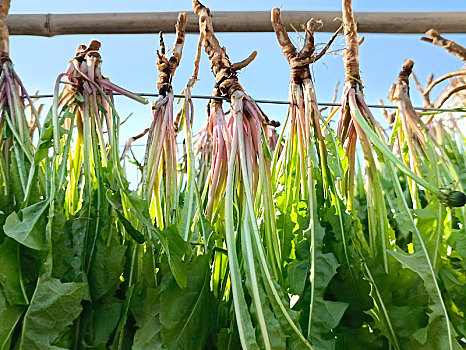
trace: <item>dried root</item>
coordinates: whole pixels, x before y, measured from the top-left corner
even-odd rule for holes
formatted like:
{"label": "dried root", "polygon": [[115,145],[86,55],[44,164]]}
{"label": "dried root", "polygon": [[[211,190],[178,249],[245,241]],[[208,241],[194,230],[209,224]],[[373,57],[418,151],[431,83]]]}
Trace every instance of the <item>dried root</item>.
{"label": "dried root", "polygon": [[407,59],[404,63],[398,77],[396,85],[395,83],[390,90],[389,99],[395,102],[399,109],[403,124],[404,132],[411,138],[410,134],[414,133],[418,139],[424,142],[425,138],[424,139],[423,131],[427,129],[422,120],[413,107],[409,95],[409,76],[411,75],[414,64],[412,60]]}
{"label": "dried root", "polygon": [[430,29],[425,33],[430,37],[421,37],[421,40],[429,42],[444,48],[446,50],[460,59],[464,62],[466,62],[466,48],[465,48],[453,41],[447,39],[443,37],[434,29]]}
{"label": "dried root", "polygon": [[220,96],[230,99],[232,95],[235,91],[244,91],[238,80],[238,78],[234,66],[231,62],[224,48],[220,46],[219,42],[215,36],[213,29],[212,20],[209,9],[202,5],[198,0],[193,0],[193,10],[199,17],[199,28],[205,44],[205,51],[209,57],[213,74],[215,75],[216,85]]}
{"label": "dried root", "polygon": [[305,28],[305,38],[303,47],[298,53],[298,51],[289,38],[281,18],[280,9],[274,8],[271,12],[271,20],[281,49],[290,64],[291,70],[291,81],[297,84],[301,84],[306,79],[310,79],[310,75],[309,64],[314,62],[321,58],[326,52],[338,34],[341,29],[341,27],[336,31],[326,46],[322,49],[320,53],[315,53],[314,32],[314,28],[317,21],[313,19],[309,20]]}
{"label": "dried root", "polygon": [[186,13],[184,12],[178,14],[178,20],[176,26],[176,37],[172,55],[169,59],[166,57],[165,46],[163,39],[162,32],[159,33],[160,37],[160,51],[157,49],[157,54],[158,58],[157,63],[159,73],[157,83],[157,87],[161,95],[165,96],[167,92],[171,89],[171,84],[172,78],[175,74],[175,71],[178,66],[181,59],[186,33]]}
{"label": "dried root", "polygon": [[343,16],[344,29],[344,33],[346,40],[346,45],[345,49],[343,53],[343,58],[345,67],[346,75],[347,73],[346,81],[351,83],[352,86],[357,86],[358,84],[361,89],[361,85],[359,71],[359,46],[357,29],[356,22],[354,18],[352,9],[351,0],[343,0],[342,6]]}
{"label": "dried root", "polygon": [[409,85],[409,77],[412,72],[413,66],[414,66],[414,62],[411,60],[406,60],[403,65],[398,77],[397,83],[400,84],[404,83],[408,85]]}
{"label": "dried root", "polygon": [[450,78],[456,77],[459,76],[466,76],[466,69],[461,69],[463,70],[454,71],[446,74],[434,80],[426,87],[424,91],[424,95],[425,95],[429,94],[434,87],[438,84]]}
{"label": "dried root", "polygon": [[5,56],[8,57],[9,55],[9,33],[6,21],[6,17],[7,17],[10,6],[10,0],[1,0],[0,3],[0,55],[1,57]]}
{"label": "dried root", "polygon": [[235,63],[233,63],[233,69],[236,71],[240,70],[244,68],[248,65],[255,59],[257,55],[257,51],[253,51],[247,58],[239,62]]}
{"label": "dried root", "polygon": [[[416,86],[418,90],[423,98],[425,107],[433,107],[432,102],[431,104],[429,93],[425,94],[424,93],[424,89],[414,73],[415,72],[412,72],[412,76]],[[433,78],[433,74],[431,73],[426,84],[426,87],[432,82]]]}

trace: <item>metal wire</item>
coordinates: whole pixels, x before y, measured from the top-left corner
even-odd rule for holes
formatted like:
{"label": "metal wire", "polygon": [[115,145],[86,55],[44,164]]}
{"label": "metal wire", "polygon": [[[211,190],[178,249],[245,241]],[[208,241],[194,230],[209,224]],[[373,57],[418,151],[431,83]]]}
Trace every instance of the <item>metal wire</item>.
{"label": "metal wire", "polygon": [[[418,107],[413,108],[420,111],[433,112],[439,112],[462,113],[466,113],[466,107],[460,108],[440,108]],[[276,100],[267,100],[255,99],[254,102],[262,104],[271,104],[288,105],[290,101]],[[226,100],[226,98],[217,96],[201,95],[192,95],[191,98],[196,99],[205,99]],[[398,109],[398,107],[394,105],[368,105],[368,107],[373,108]],[[318,106],[338,107],[342,105],[339,103],[319,102]],[[30,97],[34,99],[47,98],[51,98],[54,96],[51,94],[41,94],[37,95],[31,95]],[[160,95],[156,93],[134,93],[137,95],[145,97],[157,97]],[[174,97],[179,98],[184,98],[186,95],[176,94],[175,93]],[[122,95],[117,93],[112,94],[115,95]],[[20,97],[24,98],[27,96],[22,96]]]}

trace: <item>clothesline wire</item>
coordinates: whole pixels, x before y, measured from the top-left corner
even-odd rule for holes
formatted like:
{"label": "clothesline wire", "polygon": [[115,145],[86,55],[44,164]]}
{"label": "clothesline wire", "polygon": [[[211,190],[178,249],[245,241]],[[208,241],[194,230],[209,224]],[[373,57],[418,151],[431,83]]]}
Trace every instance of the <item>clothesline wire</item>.
{"label": "clothesline wire", "polygon": [[[414,107],[414,109],[427,112],[443,112],[458,113],[462,113],[466,112],[466,107],[458,108],[443,108],[421,107]],[[276,100],[270,100],[254,99],[255,102],[261,104],[271,104],[288,105],[290,101]],[[217,96],[201,95],[192,95],[191,98],[196,99],[205,99],[226,100],[226,98]],[[394,105],[384,105],[376,104],[378,105],[369,104],[368,107],[373,108],[398,109],[398,107]],[[339,107],[341,103],[327,102],[318,102],[319,106],[332,107]],[[39,94],[29,96],[33,99],[51,98],[54,96],[51,94]],[[137,95],[145,97],[159,97],[159,94],[155,93],[134,93]],[[185,98],[185,95],[179,94],[175,94],[174,97],[179,98]],[[114,95],[121,95],[118,93],[114,93]],[[27,96],[20,96],[24,98]]]}

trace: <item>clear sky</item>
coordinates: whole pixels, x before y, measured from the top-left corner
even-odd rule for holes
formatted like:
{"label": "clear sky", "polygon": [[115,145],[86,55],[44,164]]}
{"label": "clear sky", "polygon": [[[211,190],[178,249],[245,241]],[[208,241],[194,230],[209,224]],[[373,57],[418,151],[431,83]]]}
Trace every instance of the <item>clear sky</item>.
{"label": "clear sky", "polygon": [[[78,44],[87,44],[92,38],[102,42],[101,52],[103,60],[102,72],[117,84],[134,92],[156,92],[156,79],[157,75],[155,51],[158,47],[158,36],[154,34],[138,35],[73,35],[52,37],[10,36],[10,54],[16,70],[31,94],[38,88],[41,93],[51,93],[57,75],[65,70],[69,60],[73,57]],[[415,62],[414,71],[423,83],[431,72],[437,76],[462,67],[462,62],[439,47],[419,40],[421,34],[362,34],[366,38],[360,49],[360,60],[361,76],[365,86],[366,102],[376,104],[379,97],[387,103],[387,96],[390,85],[394,83],[404,60],[408,57]],[[240,81],[248,94],[258,99],[286,100],[288,95],[289,67],[279,48],[274,33],[225,33],[218,35],[221,45],[225,46],[232,61],[242,60],[254,50],[258,50],[258,57],[239,76]],[[23,0],[12,0],[10,13],[58,13],[191,11],[191,1],[143,1],[103,0],[99,1]],[[284,0],[255,1],[249,0],[223,1],[204,0],[204,4],[213,11],[270,10],[274,7],[281,7],[282,11],[291,10],[327,10],[340,11],[341,0],[316,0],[312,1]],[[466,11],[466,0],[353,0],[353,11]],[[337,54],[330,54],[314,64],[312,68],[318,99],[323,102],[331,102],[337,81],[344,82],[344,71],[341,56]],[[116,103],[121,118],[134,114],[121,130],[121,143],[150,125],[151,116],[150,105],[144,106],[120,97]],[[192,73],[194,57],[198,38],[197,34],[188,34],[186,40],[181,63],[173,82],[175,93],[180,93]],[[199,80],[192,94],[210,95],[214,82],[206,54],[201,59]],[[261,105],[271,119],[283,121],[286,110],[283,106]],[[205,101],[195,103],[195,130],[199,129],[205,119]],[[466,47],[466,34],[446,34],[445,36]],[[339,37],[331,48],[339,53],[344,46],[344,37]],[[316,33],[316,43],[325,43],[332,34],[326,33]],[[422,100],[413,85],[411,95],[415,105],[422,105]],[[165,41],[171,48],[175,36],[166,34]],[[437,96],[439,89],[431,94]]]}

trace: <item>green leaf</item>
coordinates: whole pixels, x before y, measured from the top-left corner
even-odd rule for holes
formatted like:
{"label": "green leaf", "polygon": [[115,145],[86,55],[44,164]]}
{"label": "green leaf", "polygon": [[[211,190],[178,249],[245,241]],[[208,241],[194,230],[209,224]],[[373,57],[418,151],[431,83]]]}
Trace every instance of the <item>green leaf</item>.
{"label": "green leaf", "polygon": [[65,214],[65,190],[60,190],[56,196],[54,204],[54,212],[49,214],[49,223],[51,226],[52,238],[52,277],[59,279],[63,282],[82,282],[87,278],[83,276],[84,273],[81,268],[82,260],[81,260],[83,245],[83,241],[87,231],[89,220],[88,206],[85,204],[82,208],[77,217],[71,217],[67,221]]}
{"label": "green leaf", "polygon": [[325,294],[329,284],[336,274],[339,264],[335,256],[332,252],[324,252],[324,242],[325,230],[319,223],[315,227],[315,236],[314,240],[315,248],[314,297],[314,302],[312,310],[310,328],[311,331],[308,337],[313,345],[314,343],[318,348],[329,349],[334,348],[335,340],[331,335],[331,331],[336,328],[343,316],[349,304],[347,302],[326,300]]}
{"label": "green leaf", "polygon": [[384,338],[376,334],[369,329],[369,327],[359,328],[354,329],[350,328],[342,327],[339,331],[339,335],[336,342],[336,349],[353,350],[353,349],[364,350],[376,350],[387,349],[384,345]]}
{"label": "green leaf", "polygon": [[218,333],[217,349],[218,349],[241,350],[241,346],[238,333],[229,329],[225,328],[222,328]]}
{"label": "green leaf", "polygon": [[210,256],[199,256],[188,264],[189,276],[186,287],[181,289],[167,266],[166,257],[161,269],[163,277],[161,285],[157,288],[151,288],[143,289],[145,296],[142,302],[136,302],[137,298],[133,299],[132,310],[137,322],[138,329],[135,334],[133,349],[203,349],[207,347],[207,341],[211,335],[213,321],[216,314],[216,302],[210,289]]}
{"label": "green leaf", "polygon": [[466,283],[464,280],[464,269],[459,269],[453,270],[452,268],[444,267],[440,272],[440,276],[446,290],[444,294],[445,300],[445,304],[447,305],[450,319],[458,334],[457,339],[465,338],[466,334],[466,301],[464,297],[464,290],[466,290]]}
{"label": "green leaf", "polygon": [[78,92],[74,92],[74,96],[76,100],[82,103],[85,102],[84,97]]}
{"label": "green leaf", "polygon": [[[456,334],[449,320],[445,319],[441,304],[441,302],[438,297],[438,293],[436,289],[434,278],[428,266],[426,266],[426,259],[423,252],[416,252],[412,254],[407,254],[403,252],[396,251],[387,251],[394,257],[406,268],[408,268],[417,273],[423,279],[425,287],[429,294],[430,300],[429,306],[430,312],[428,313],[429,317],[429,323],[427,331],[426,343],[420,343],[424,346],[429,346],[429,349],[436,349],[440,350],[447,349],[459,349],[461,348],[455,338]],[[448,329],[450,329],[450,334],[452,334],[452,339],[450,340],[444,335],[448,334]],[[418,337],[418,340],[422,341],[424,337]],[[451,340],[452,347],[448,346]]]}
{"label": "green leaf", "polygon": [[291,219],[290,213],[285,213],[280,211],[277,217],[276,228],[277,226],[277,232],[283,243],[282,246],[282,254],[285,259],[289,259],[292,252],[293,245],[292,243],[295,236],[293,232],[295,224]]}
{"label": "green leaf", "polygon": [[[372,279],[371,280],[373,287],[372,295],[375,301],[378,317],[374,318],[376,325],[392,344],[396,348],[401,349],[410,348],[410,343],[418,330],[426,326],[428,321],[427,315],[429,298],[428,294],[424,287],[424,282],[417,274],[408,269],[402,268],[401,264],[389,255],[388,258],[388,264],[389,274],[385,273],[383,266],[380,260],[368,259],[367,263],[369,266]],[[396,339],[392,339],[394,334]]]}
{"label": "green leaf", "polygon": [[295,295],[300,295],[303,293],[306,281],[309,275],[309,271],[310,265],[309,261],[298,260],[294,260],[287,265],[287,269],[290,288],[290,292]]}
{"label": "green leaf", "polygon": [[[264,333],[266,332],[271,350],[272,349],[278,350],[286,348],[286,339],[285,334],[279,322],[275,316],[270,302],[270,298],[266,293],[263,283],[263,279],[255,258],[252,262],[255,266],[256,275],[255,282],[252,278],[250,265],[250,261],[244,257],[243,263],[245,267],[246,275],[246,286],[250,296],[253,296],[251,305],[249,311],[256,325],[256,335],[260,349],[265,347]],[[256,283],[258,291],[258,298],[254,298],[253,282]],[[244,240],[242,240],[243,247],[242,248],[243,254],[246,254],[248,248],[247,247]],[[263,318],[265,327],[260,326],[260,317],[259,312],[261,313]],[[259,305],[257,305],[257,299],[259,299]],[[294,333],[292,336],[295,337]],[[273,302],[276,301],[272,299]]]}
{"label": "green leaf", "polygon": [[172,225],[165,228],[162,232],[162,235],[168,240],[164,246],[167,252],[169,265],[176,280],[180,287],[184,288],[187,284],[188,276],[188,271],[187,264],[184,260],[184,256],[185,256],[188,250],[187,244],[181,237],[175,225]]}
{"label": "green leaf", "polygon": [[168,349],[205,349],[208,341],[216,313],[216,303],[210,288],[210,257],[206,255],[195,257],[194,261],[188,264],[189,273],[187,283],[185,288],[180,288],[173,277],[164,278],[163,284],[164,284],[163,290],[160,296],[160,321],[163,326],[161,333],[163,342]]}
{"label": "green leaf", "polygon": [[44,248],[45,232],[45,219],[43,215],[49,204],[49,200],[43,200],[43,201],[36,203],[21,210],[18,216],[17,212],[12,212],[7,218],[4,227],[4,233],[18,242],[32,249],[40,250]]}
{"label": "green leaf", "polygon": [[[325,296],[328,285],[335,275],[339,266],[338,262],[333,253],[324,251],[324,241],[325,231],[322,226],[319,224],[315,226],[315,238],[314,242],[315,246],[314,297],[312,304],[312,313],[310,316],[311,294],[311,285],[309,279],[309,273],[307,273],[306,284],[306,288],[303,292],[299,294],[300,298],[293,309],[302,311],[301,318],[304,320],[300,323],[307,330],[309,326],[309,317],[311,322],[310,326],[311,332],[308,336],[312,345],[320,349],[335,349],[335,338],[332,333],[338,325],[342,317],[348,306],[346,302],[326,300]],[[301,262],[306,263],[310,269],[310,241],[306,239],[298,243],[297,252],[297,256],[306,259]],[[298,254],[299,250],[303,252]],[[305,256],[304,252],[308,253]]]}
{"label": "green leaf", "polygon": [[56,279],[51,279],[43,280],[39,279],[37,287],[32,298],[31,303],[24,317],[19,348],[19,350],[42,349],[49,349],[53,343],[60,335],[79,315],[82,309],[81,305],[81,301],[84,295],[86,284],[80,283],[63,283]]}
{"label": "green leaf", "polygon": [[423,238],[430,259],[433,265],[434,271],[438,271],[441,255],[446,256],[446,247],[442,241],[444,227],[443,222],[445,218],[445,208],[440,203],[438,199],[433,198],[427,206],[422,209],[414,210],[414,213],[418,230]]}
{"label": "green leaf", "polygon": [[[271,349],[280,350],[286,348],[287,337],[295,339],[296,343],[299,343],[295,334],[289,335],[285,332],[277,318],[274,313],[270,301],[270,297],[266,295],[263,285],[263,281],[259,278],[259,290],[261,302],[260,306],[264,315],[267,330],[270,343]],[[262,334],[259,334],[258,337],[260,344],[263,344]],[[255,314],[254,309],[250,308],[253,315]],[[290,339],[287,340],[291,341]]]}
{"label": "green leaf", "polygon": [[309,225],[309,217],[307,214],[307,203],[303,201],[293,202],[287,202],[286,197],[286,192],[284,191],[277,195],[276,195],[278,214],[276,223],[277,231],[282,243],[282,254],[286,260],[290,260],[294,257],[293,250],[293,246],[297,238],[302,236],[303,232]]}
{"label": "green leaf", "polygon": [[[107,190],[106,197],[109,202],[117,213],[119,219],[129,234],[139,243],[144,243],[147,238],[134,228],[133,224],[127,219],[126,219],[122,203],[122,198],[119,192],[112,192],[111,190]],[[130,211],[144,224],[150,223],[150,226],[153,226],[148,215],[147,206],[148,205],[139,207],[129,208],[134,210]],[[137,202],[142,201],[139,197]],[[150,231],[150,227],[145,228]]]}
{"label": "green leaf", "polygon": [[[53,111],[51,106],[48,112],[46,117],[43,123],[41,136],[38,142],[34,156],[34,162],[37,166],[43,160],[47,157],[49,149],[53,146]],[[74,114],[70,110],[70,106],[66,106],[60,111],[61,117],[60,119],[62,124],[64,120],[68,118],[74,121]],[[69,130],[60,127],[61,133],[64,134],[69,134]]]}
{"label": "green leaf", "polygon": [[461,258],[462,262],[466,262],[466,227],[462,227],[462,228],[457,230],[453,230],[447,240],[447,242]]}
{"label": "green leaf", "polygon": [[132,303],[133,294],[135,289],[135,284],[133,284],[127,288],[125,296],[126,297],[123,303],[122,310],[118,324],[115,333],[114,339],[112,344],[110,348],[113,349],[124,348],[122,349],[129,348],[127,344],[130,338],[127,336],[125,336],[125,327],[127,327],[130,306]]}
{"label": "green leaf", "polygon": [[12,155],[10,159],[9,174],[8,181],[9,179],[9,189],[12,193],[14,197],[16,203],[21,203],[24,199],[24,193],[23,188],[21,182],[20,174],[20,170],[18,166],[16,158]]}
{"label": "green leaf", "polygon": [[140,244],[144,243],[145,239],[144,235],[134,228],[132,224],[119,212],[121,211],[116,211],[118,218],[123,225],[125,229],[134,240]]}
{"label": "green leaf", "polygon": [[136,325],[138,328],[134,336],[133,349],[134,350],[154,349],[155,350],[162,349],[162,340],[160,333],[163,327],[160,321],[160,288],[144,288],[145,297],[141,305],[142,314],[133,313],[136,319]]}
{"label": "green leaf", "polygon": [[114,291],[121,282],[119,278],[123,273],[125,261],[125,253],[127,249],[127,246],[106,246],[99,240],[96,244],[96,249],[89,272],[89,283],[92,299],[95,303],[103,296],[111,291]]}
{"label": "green leaf", "polygon": [[[329,284],[327,292],[329,297],[333,300],[350,303],[344,315],[342,320],[345,325],[356,329],[372,319],[366,312],[373,307],[373,300],[370,296],[370,284],[364,279],[361,264],[361,258],[358,252],[360,239],[354,230],[358,229],[357,221],[353,222],[350,213],[336,213],[336,208],[332,207],[325,211],[325,220],[330,226],[328,236],[334,235],[334,240],[331,241],[332,250],[340,265],[337,270],[337,274],[332,279]],[[340,203],[340,207],[344,208],[343,203],[338,199]],[[341,218],[342,225],[339,223]]]}
{"label": "green leaf", "polygon": [[108,295],[92,305],[92,309],[86,314],[86,318],[83,322],[84,328],[88,330],[85,340],[87,345],[88,344],[95,348],[99,348],[106,349],[106,345],[117,326],[119,320],[123,305],[122,301],[115,298],[109,295]]}
{"label": "green leaf", "polygon": [[[153,226],[148,210],[147,203],[134,192],[125,190],[124,193],[130,204],[129,210],[144,228],[149,232],[152,239],[157,237],[167,253],[170,267],[180,287],[185,287],[187,279],[187,271],[185,257],[190,257],[190,247],[188,243],[182,239],[175,225],[169,226],[162,232]],[[122,199],[120,193],[107,190],[107,198],[116,211],[123,215]]]}
{"label": "green leaf", "polygon": [[[418,330],[415,335],[415,339],[409,344],[409,349],[418,350],[431,350],[446,349],[450,349],[450,346],[448,340],[445,336],[443,323],[446,323],[440,318],[436,318],[429,321],[428,327]],[[451,348],[457,350],[464,349],[455,339]]]}
{"label": "green leaf", "polygon": [[[68,221],[61,228],[61,230],[54,230],[54,234],[52,236],[52,257],[53,262],[52,277],[57,278],[64,282],[82,282],[83,280],[82,262],[81,257],[83,253],[80,241],[85,235],[87,221],[77,217]],[[53,222],[54,226],[53,229],[58,226],[59,216],[56,212]]]}
{"label": "green leaf", "polygon": [[133,350],[140,350],[151,349],[155,350],[162,349],[163,346],[160,333],[163,327],[160,321],[159,312],[160,314],[160,288],[146,288],[146,298],[143,307],[143,313],[140,320],[137,319],[137,324],[138,328],[134,337]]}
{"label": "green leaf", "polygon": [[53,140],[53,131],[52,118],[53,114],[52,111],[51,107],[43,123],[42,132],[38,145],[34,154],[34,163],[38,164],[47,157],[48,151],[53,145],[52,138]]}
{"label": "green leaf", "polygon": [[27,304],[22,291],[20,281],[21,266],[18,264],[20,260],[18,256],[19,252],[18,243],[12,239],[6,237],[1,245],[0,243],[0,285],[3,289],[7,301],[9,305],[20,305]]}
{"label": "green leaf", "polygon": [[[280,339],[283,334],[286,336],[286,349],[309,349],[298,336],[284,315],[278,303],[272,295],[272,291],[268,283],[261,279],[262,283],[265,288],[266,295],[275,319],[278,321],[281,331],[278,331],[277,325],[276,325],[274,320],[267,322],[267,328],[272,330],[276,333],[272,335],[272,341],[275,337],[275,344],[279,344]],[[273,280],[274,286],[283,305],[290,318],[293,322],[299,329],[300,312],[291,309],[289,306],[290,301],[288,295],[286,295],[281,287]],[[269,315],[268,318],[273,318],[270,315],[268,310],[266,310],[266,315]]]}
{"label": "green leaf", "polygon": [[25,309],[25,306],[7,306],[5,298],[3,296],[1,288],[0,289],[0,346],[0,350],[6,350],[10,349],[10,345],[12,338],[13,333],[18,322]]}
{"label": "green leaf", "polygon": [[327,163],[328,167],[331,172],[332,176],[335,180],[342,180],[344,176],[344,172],[348,169],[348,160],[341,144],[337,142],[337,139],[335,133],[331,128],[327,128],[328,133],[325,137],[325,142],[327,149]]}

